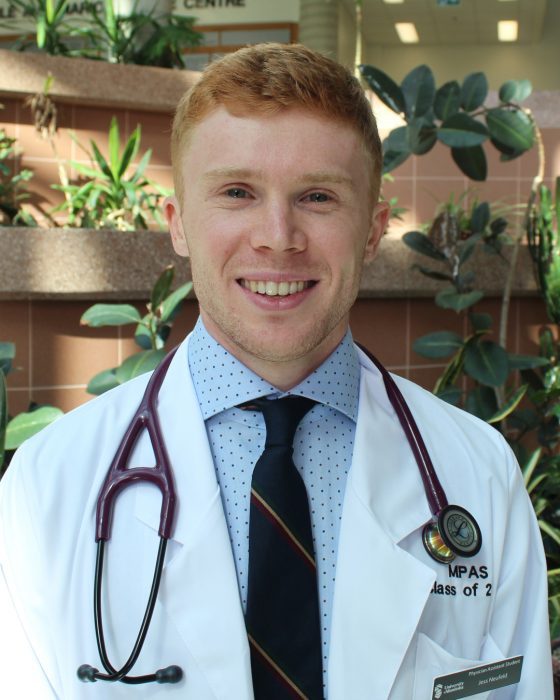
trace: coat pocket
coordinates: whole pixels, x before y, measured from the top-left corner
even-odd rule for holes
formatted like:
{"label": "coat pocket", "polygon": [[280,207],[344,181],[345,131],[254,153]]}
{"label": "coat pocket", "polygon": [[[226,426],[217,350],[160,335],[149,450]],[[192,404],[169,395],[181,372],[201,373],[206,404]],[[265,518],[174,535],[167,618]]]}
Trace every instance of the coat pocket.
{"label": "coat pocket", "polygon": [[[481,653],[481,657],[477,659],[457,657],[451,654],[423,633],[419,633],[415,666],[415,672],[413,700],[436,700],[440,697],[444,699],[445,695],[439,695],[436,689],[434,693],[434,678],[458,672],[490,662],[502,660],[504,656],[493,640],[488,637]],[[493,691],[488,691],[469,696],[476,700],[491,700]]]}

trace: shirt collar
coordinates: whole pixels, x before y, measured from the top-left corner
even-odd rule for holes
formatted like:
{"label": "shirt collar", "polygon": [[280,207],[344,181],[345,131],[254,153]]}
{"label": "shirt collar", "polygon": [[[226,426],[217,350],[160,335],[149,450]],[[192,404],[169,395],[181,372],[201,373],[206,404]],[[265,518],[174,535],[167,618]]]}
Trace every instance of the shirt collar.
{"label": "shirt collar", "polygon": [[359,361],[349,329],[333,353],[315,370],[297,385],[287,392],[282,392],[252,371],[230,353],[211,336],[199,318],[189,339],[188,356],[189,366],[198,400],[204,420],[242,403],[258,397],[273,395],[278,397],[291,394],[305,396],[342,412],[353,421],[357,421],[360,375]]}

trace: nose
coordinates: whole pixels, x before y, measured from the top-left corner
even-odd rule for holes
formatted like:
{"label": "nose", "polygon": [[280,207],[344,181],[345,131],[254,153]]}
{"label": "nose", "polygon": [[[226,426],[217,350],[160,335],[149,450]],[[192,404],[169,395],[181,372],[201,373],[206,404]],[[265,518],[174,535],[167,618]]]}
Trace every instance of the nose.
{"label": "nose", "polygon": [[251,246],[257,250],[267,250],[277,252],[299,252],[307,248],[307,238],[302,228],[298,223],[296,214],[289,202],[271,201],[260,207],[253,225],[251,235]]}

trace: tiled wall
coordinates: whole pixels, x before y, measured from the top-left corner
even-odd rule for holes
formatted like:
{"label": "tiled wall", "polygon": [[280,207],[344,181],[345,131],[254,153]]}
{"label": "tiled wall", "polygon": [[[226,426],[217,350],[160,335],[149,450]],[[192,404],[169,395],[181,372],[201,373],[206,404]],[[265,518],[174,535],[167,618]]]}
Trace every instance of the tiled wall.
{"label": "tiled wall", "polygon": [[[90,398],[85,389],[87,382],[97,372],[117,365],[128,355],[138,350],[132,338],[132,332],[121,332],[116,328],[90,329],[79,326],[79,318],[90,303],[73,301],[2,301],[0,305],[0,340],[9,340],[17,343],[16,370],[9,375],[9,406],[12,414],[26,409],[30,401],[55,404],[66,411]],[[352,326],[356,340],[364,344],[388,367],[430,389],[445,365],[428,361],[412,352],[411,345],[414,339],[434,330],[450,330],[462,333],[466,331],[462,319],[453,312],[438,309],[430,299],[360,299],[352,311]],[[511,307],[509,329],[509,348],[512,352],[536,353],[539,328],[548,321],[539,299],[515,299]],[[193,301],[187,303],[176,321],[169,343],[169,348],[177,343],[194,324],[197,314],[197,304]],[[491,299],[480,304],[480,310],[490,312],[496,319],[499,312],[499,300]]]}
{"label": "tiled wall", "polygon": [[[93,302],[49,300],[0,300],[0,341],[13,341],[17,344],[16,370],[9,377],[9,401],[12,414],[24,410],[30,401],[56,404],[66,411],[88,399],[85,386],[93,374],[117,364],[136,349],[130,333],[112,329],[85,329],[78,324],[81,314]],[[431,389],[443,366],[430,363],[413,353],[411,346],[413,339],[433,330],[446,329],[465,332],[464,321],[452,312],[438,309],[430,298],[411,299],[360,299],[353,310],[352,319],[355,338],[369,347],[387,366]],[[436,206],[453,192],[456,196],[470,188],[467,180],[460,175],[446,148],[438,145],[430,155],[410,159],[395,172],[395,181],[384,186],[386,196],[398,196],[399,205],[408,208],[404,223],[391,225],[393,234],[413,228],[433,217]],[[29,110],[19,101],[0,98],[5,107],[0,113],[0,126],[5,125],[9,133],[17,138],[24,152],[23,165],[34,169],[33,190],[39,190],[42,199],[33,203],[47,210],[58,199],[48,184],[58,181],[56,160],[49,145],[35,135]],[[84,156],[69,135],[71,129],[85,145],[91,137],[102,145],[114,109],[59,105],[58,155],[62,158],[84,160]],[[511,204],[524,199],[534,174],[536,156],[532,153],[504,166],[489,150],[489,179],[468,196]],[[142,146],[154,148],[149,175],[167,188],[172,186],[168,152],[170,115],[124,111],[116,112],[126,136],[139,122],[142,127]],[[535,352],[539,327],[548,321],[539,298],[519,298],[512,301],[509,326],[509,350],[516,352]],[[547,153],[546,182],[551,186],[553,174],[560,173],[560,128],[548,127],[542,132]],[[195,302],[188,302],[174,329],[170,343],[177,342],[194,323],[197,312]],[[480,308],[498,317],[500,300],[490,299],[481,303]],[[383,264],[382,255],[376,264]]]}

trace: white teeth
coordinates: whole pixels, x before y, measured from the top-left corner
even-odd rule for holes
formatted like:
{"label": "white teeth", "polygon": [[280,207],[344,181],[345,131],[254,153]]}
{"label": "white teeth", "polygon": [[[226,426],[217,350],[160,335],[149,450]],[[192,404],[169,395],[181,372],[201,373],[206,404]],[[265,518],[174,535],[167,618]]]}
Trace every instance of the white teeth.
{"label": "white teeth", "polygon": [[310,285],[310,283],[303,281],[279,282],[269,281],[241,280],[242,286],[254,293],[270,296],[286,296],[297,293],[302,291]]}

